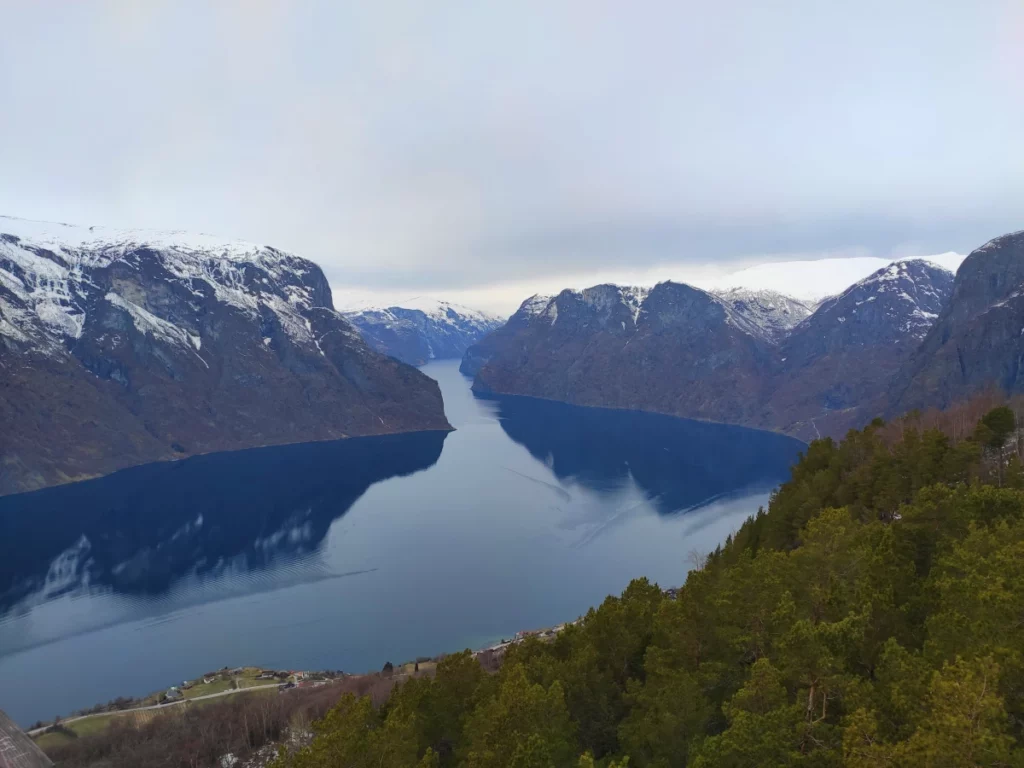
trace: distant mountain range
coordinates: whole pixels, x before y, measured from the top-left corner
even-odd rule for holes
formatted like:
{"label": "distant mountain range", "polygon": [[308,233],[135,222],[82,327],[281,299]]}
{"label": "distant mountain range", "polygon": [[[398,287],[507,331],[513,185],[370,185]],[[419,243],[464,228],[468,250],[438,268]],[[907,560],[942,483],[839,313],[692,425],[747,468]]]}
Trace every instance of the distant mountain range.
{"label": "distant mountain range", "polygon": [[102,474],[130,465],[212,451],[415,430],[449,430],[438,385],[414,368],[374,351],[333,307],[330,287],[318,265],[274,248],[195,235],[86,228],[0,217],[0,468],[0,495]]}
{"label": "distant mountain range", "polygon": [[483,336],[504,324],[503,318],[444,301],[418,297],[402,302],[400,306],[376,307],[345,310],[341,313],[363,336],[366,341],[376,350],[410,364],[418,366],[435,359],[461,358],[469,347],[480,340]]}
{"label": "distant mountain range", "polygon": [[[443,301],[416,299],[394,306],[334,311],[330,286],[317,264],[274,248],[196,235],[88,228],[0,218],[0,495],[109,473],[122,467],[213,451],[383,433],[449,429],[438,385],[409,364],[462,355],[461,368],[478,392],[524,395],[578,404],[642,410],[776,430],[805,439],[842,433],[876,415],[949,404],[991,386],[1024,392],[1024,231],[999,237],[968,255],[956,274],[923,259],[892,262],[827,300],[800,300],[776,291],[741,288],[709,291],[670,281],[646,289],[606,284],[527,299],[507,321]],[[804,296],[815,292],[806,280],[789,279]]]}
{"label": "distant mountain range", "polygon": [[[669,281],[649,289],[602,285],[580,291],[566,290],[553,297],[531,296],[504,325],[467,350],[460,370],[473,377],[477,392],[526,395],[587,405],[637,409],[777,430],[805,439],[842,433],[905,402],[920,405],[948,403],[929,386],[926,348],[934,345],[932,328],[960,304],[952,273],[926,260],[895,261],[816,306],[773,291],[734,289],[712,292]],[[992,259],[974,255],[1006,250],[1002,237],[969,256],[961,270],[958,285],[975,272],[1006,271]],[[1011,372],[983,365],[981,352],[977,364],[977,387],[995,381],[993,374],[1003,373],[1002,385]],[[986,298],[996,302],[1024,289],[1024,273]],[[972,387],[944,385],[961,396]],[[962,334],[969,335],[972,326],[961,320]],[[908,394],[893,393],[900,380]],[[976,319],[977,307],[965,313]],[[950,374],[948,362],[938,367]]]}
{"label": "distant mountain range", "polygon": [[[795,298],[810,305],[814,305],[831,296],[839,295],[849,287],[888,266],[893,260],[879,257],[861,256],[852,256],[793,261],[771,261],[744,268],[701,283],[700,287],[713,292],[720,292],[736,287],[758,290],[773,290]],[[955,251],[920,257],[953,273],[957,270],[965,257]]]}

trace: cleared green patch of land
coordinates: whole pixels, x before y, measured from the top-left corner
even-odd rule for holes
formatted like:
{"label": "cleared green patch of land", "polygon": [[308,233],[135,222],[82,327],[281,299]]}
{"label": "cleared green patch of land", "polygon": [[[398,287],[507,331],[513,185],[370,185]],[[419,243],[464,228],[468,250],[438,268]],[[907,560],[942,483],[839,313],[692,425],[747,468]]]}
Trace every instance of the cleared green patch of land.
{"label": "cleared green patch of land", "polygon": [[120,716],[116,714],[101,714],[70,723],[66,726],[62,725],[59,730],[55,730],[42,734],[35,738],[36,743],[44,750],[51,747],[65,744],[78,738],[102,731],[108,728],[113,718]]}
{"label": "cleared green patch of land", "polygon": [[209,683],[204,683],[200,681],[189,688],[182,691],[183,697],[187,700],[222,692],[233,688],[233,680],[230,678],[225,678],[217,677]]}

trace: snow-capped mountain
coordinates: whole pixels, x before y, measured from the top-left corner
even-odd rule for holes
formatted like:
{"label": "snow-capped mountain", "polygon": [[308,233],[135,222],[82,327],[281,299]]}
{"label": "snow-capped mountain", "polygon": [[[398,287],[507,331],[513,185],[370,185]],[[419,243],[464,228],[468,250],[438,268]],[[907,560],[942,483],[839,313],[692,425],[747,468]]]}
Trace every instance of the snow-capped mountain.
{"label": "snow-capped mountain", "polygon": [[[709,281],[708,285],[700,284],[712,292],[721,293],[734,288],[745,288],[751,290],[769,290],[783,293],[811,306],[829,297],[840,294],[852,285],[887,267],[894,260],[878,257],[859,256],[846,258],[833,258],[793,261],[767,262],[748,267]],[[922,257],[928,261],[954,274],[966,256],[953,252]]]}
{"label": "snow-capped mountain", "polygon": [[437,384],[418,372],[373,351],[332,306],[331,289],[317,264],[274,248],[198,235],[79,227],[0,217],[0,423],[0,493],[22,490],[104,473],[132,464],[218,450],[415,429],[448,428]]}
{"label": "snow-capped mountain", "polygon": [[8,340],[31,343],[39,351],[57,355],[82,337],[93,302],[107,302],[129,314],[137,328],[185,349],[191,348],[201,361],[202,338],[188,317],[177,318],[179,324],[160,317],[133,301],[115,285],[100,298],[90,275],[98,271],[118,270],[126,266],[136,270],[149,259],[155,259],[166,272],[165,280],[193,295],[193,301],[210,297],[259,322],[262,316],[280,326],[293,343],[314,348],[317,343],[305,314],[316,308],[330,309],[330,290],[315,264],[270,247],[179,232],[156,232],[85,227],[0,217],[0,291],[0,315],[5,319],[0,331]]}
{"label": "snow-capped mountain", "polygon": [[768,362],[773,344],[754,315],[738,310],[717,296],[685,284],[665,282],[648,289],[604,284],[581,290],[566,290],[549,300],[540,312],[537,299],[528,300],[507,324],[467,352],[462,370],[475,374],[474,390],[481,392],[526,395],[587,405],[620,407],[682,414],[707,419],[726,420],[726,414],[745,413],[760,400],[761,370]]}
{"label": "snow-capped mountain", "polygon": [[821,351],[837,349],[851,345],[867,345],[902,342],[909,339],[916,343],[921,340],[935,321],[951,294],[954,277],[952,273],[926,260],[915,259],[893,262],[854,284],[838,295],[824,300],[806,320],[793,330],[786,345],[791,350],[795,344],[807,345]]}
{"label": "snow-capped mountain", "polygon": [[358,329],[368,343],[378,351],[414,365],[421,365],[432,359],[461,358],[468,348],[488,333],[505,323],[502,318],[449,302],[417,296],[394,306],[353,309],[342,311],[343,316]]}
{"label": "snow-capped mountain", "polygon": [[794,327],[809,316],[813,310],[808,305],[792,297],[775,291],[764,289],[758,290],[743,288],[735,288],[714,293],[723,301],[730,305],[734,311],[749,318],[771,342],[778,343]]}
{"label": "snow-capped mountain", "polygon": [[555,297],[548,295],[535,294],[526,299],[507,321],[481,337],[477,342],[468,347],[462,357],[459,370],[464,375],[474,377],[482,366],[509,340],[526,327],[538,316],[544,312]]}
{"label": "snow-capped mountain", "polygon": [[820,304],[815,312],[793,329],[779,348],[781,369],[774,375],[773,391],[766,405],[765,423],[805,438],[826,434],[841,434],[885,411],[885,393],[891,381],[912,354],[949,299],[953,283],[953,274],[937,265],[920,259],[893,262]]}
{"label": "snow-capped mountain", "polygon": [[648,289],[607,284],[526,300],[509,322],[469,349],[463,359],[462,372],[475,376],[474,389],[484,392],[528,395],[588,405],[632,408],[782,430],[807,438],[829,430],[843,431],[861,416],[859,408],[877,405],[890,379],[920,341],[949,297],[953,274],[922,259],[891,263],[814,308],[789,296],[770,290],[733,289],[711,292],[669,281]]}

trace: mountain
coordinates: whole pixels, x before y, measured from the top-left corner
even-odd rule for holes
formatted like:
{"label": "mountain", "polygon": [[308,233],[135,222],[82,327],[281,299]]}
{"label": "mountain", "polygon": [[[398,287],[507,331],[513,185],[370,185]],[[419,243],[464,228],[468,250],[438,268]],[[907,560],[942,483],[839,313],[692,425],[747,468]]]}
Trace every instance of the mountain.
{"label": "mountain", "polygon": [[895,379],[890,390],[893,412],[929,406],[943,407],[986,389],[996,387],[1008,392],[1024,392],[1024,230],[993,239],[970,253],[958,270],[949,300],[917,350]]}
{"label": "mountain", "polygon": [[620,407],[722,421],[749,418],[762,398],[763,378],[759,372],[770,364],[770,336],[751,315],[740,312],[718,297],[684,284],[665,282],[649,290],[602,284],[582,291],[565,290],[540,309],[536,303],[516,313],[506,327],[486,338],[478,347],[486,349],[488,358],[476,373],[475,391],[535,396],[583,405]]}
{"label": "mountain", "polygon": [[893,262],[819,305],[814,313],[790,331],[779,348],[780,368],[774,375],[773,390],[760,424],[808,439],[826,434],[840,435],[886,410],[885,394],[890,382],[923,339],[952,292],[953,275],[945,269],[922,259]]}
{"label": "mountain", "polygon": [[534,396],[584,405],[637,409],[783,431],[805,439],[826,433],[839,434],[881,406],[887,383],[917,346],[949,296],[953,278],[949,272],[922,259],[891,263],[812,310],[806,304],[776,292],[733,289],[714,294],[683,284],[666,282],[649,289],[603,285],[580,291],[567,290],[553,298],[529,298],[507,324],[467,351],[462,371],[475,376],[475,391]]}
{"label": "mountain", "polygon": [[0,424],[0,494],[22,491],[107,473],[131,465],[213,451],[414,430],[449,429],[437,384],[411,367],[375,352],[333,307],[330,287],[318,265],[274,248],[195,235],[113,230],[34,222],[0,217]]}
{"label": "mountain", "polygon": [[753,319],[771,341],[777,343],[787,335],[789,331],[812,313],[811,307],[806,303],[776,291],[765,289],[732,288],[724,291],[716,292],[718,297],[730,305],[735,312],[745,315]]}
{"label": "mountain", "polygon": [[461,358],[468,348],[484,336],[502,325],[503,320],[495,316],[447,302],[428,299],[416,299],[394,306],[346,310],[341,313],[362,335],[367,342],[376,350],[410,364],[421,365],[432,359]]}
{"label": "mountain", "polygon": [[[738,287],[754,290],[774,290],[795,298],[811,307],[829,297],[841,294],[850,286],[887,267],[893,260],[879,257],[855,256],[843,258],[838,257],[795,261],[783,261],[767,262],[744,268],[709,281],[707,285],[700,286],[716,292]],[[954,274],[966,256],[954,252],[948,252],[924,257],[928,261],[949,271]]]}
{"label": "mountain", "polygon": [[552,296],[536,294],[525,300],[518,309],[505,323],[484,336],[476,343],[468,347],[463,356],[460,366],[460,372],[468,376],[474,377],[488,360],[502,349],[507,342],[511,342],[517,334],[528,326],[536,316],[545,311],[554,297]]}

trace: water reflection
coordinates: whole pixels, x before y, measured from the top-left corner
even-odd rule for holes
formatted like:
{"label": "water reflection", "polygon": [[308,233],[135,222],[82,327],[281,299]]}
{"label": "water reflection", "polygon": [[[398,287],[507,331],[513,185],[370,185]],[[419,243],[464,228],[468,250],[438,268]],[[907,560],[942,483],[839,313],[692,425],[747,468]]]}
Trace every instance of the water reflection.
{"label": "water reflection", "polygon": [[485,397],[495,403],[500,426],[511,439],[525,447],[535,459],[547,465],[560,481],[571,481],[597,491],[612,491],[632,477],[661,515],[692,509],[720,496],[745,490],[771,488],[785,477],[803,443],[787,436],[744,428],[682,419],[632,411],[576,407],[556,402],[514,397]]}
{"label": "water reflection", "polygon": [[385,662],[465,648],[479,648],[523,628],[545,626],[572,618],[641,575],[668,586],[684,580],[690,551],[709,552],[767,499],[769,489],[784,479],[803,444],[767,433],[629,412],[586,409],[520,398],[484,400],[473,397],[456,361],[442,361],[423,369],[439,381],[453,434],[426,433],[245,451],[135,468],[106,478],[0,500],[0,707],[22,724],[125,694],[142,695],[208,669],[249,663],[292,668],[378,669]]}
{"label": "water reflection", "polygon": [[447,433],[419,433],[267,448],[195,457],[177,462],[153,464],[125,470],[103,478],[0,499],[0,614],[23,602],[37,603],[84,590],[105,590],[134,595],[159,595],[183,578],[268,569],[317,550],[333,521],[341,517],[372,484],[432,467],[439,458]]}

